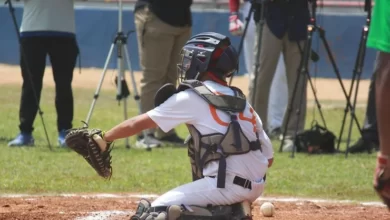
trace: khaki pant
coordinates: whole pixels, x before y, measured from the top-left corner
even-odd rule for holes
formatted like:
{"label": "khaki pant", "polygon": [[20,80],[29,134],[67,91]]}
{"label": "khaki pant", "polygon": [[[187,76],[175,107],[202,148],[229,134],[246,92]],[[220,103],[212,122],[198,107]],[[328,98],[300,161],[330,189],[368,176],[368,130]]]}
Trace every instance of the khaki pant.
{"label": "khaki pant", "polygon": [[[297,42],[295,41],[289,41],[287,32],[282,39],[277,38],[268,28],[267,24],[264,24],[260,57],[259,74],[256,81],[256,86],[254,106],[255,111],[258,113],[263,123],[264,128],[268,128],[268,120],[267,120],[270,89],[277,65],[279,57],[282,51],[286,68],[288,92],[288,102],[287,111],[290,106],[294,88],[298,74],[298,70],[301,60],[301,54],[298,43],[303,51],[304,41]],[[296,131],[298,132],[304,130],[306,111],[306,98],[307,79],[306,75],[302,74],[298,83],[290,117],[289,123],[287,126],[287,135],[294,137]],[[286,129],[287,112],[286,111],[283,124],[283,128]],[[298,108],[300,108],[300,114],[298,117],[297,112]],[[257,38],[256,40],[255,47],[257,47]]]}
{"label": "khaki pant", "polygon": [[[140,100],[142,113],[144,113],[154,108],[154,97],[159,88],[168,83],[177,84],[177,65],[180,60],[180,51],[191,35],[191,27],[174,27],[162,21],[150,11],[148,7],[144,7],[146,8],[138,10],[135,14],[135,22],[137,35],[140,63],[142,69],[143,75],[141,82]],[[171,131],[166,134],[161,129],[157,129],[156,136],[159,138],[173,133],[175,131]],[[154,132],[153,130],[148,132]]]}

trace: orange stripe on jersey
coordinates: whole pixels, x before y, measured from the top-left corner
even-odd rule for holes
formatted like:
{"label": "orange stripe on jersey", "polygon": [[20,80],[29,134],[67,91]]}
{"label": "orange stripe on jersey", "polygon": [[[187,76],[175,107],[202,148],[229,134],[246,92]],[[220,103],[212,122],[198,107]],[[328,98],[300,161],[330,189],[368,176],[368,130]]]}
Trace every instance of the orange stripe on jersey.
{"label": "orange stripe on jersey", "polygon": [[247,117],[244,116],[243,112],[240,112],[239,115],[239,119],[245,121],[247,121],[251,123],[253,127],[253,131],[256,132],[257,130],[256,118],[254,112],[253,108],[251,106],[250,108],[251,118]]}
{"label": "orange stripe on jersey", "polygon": [[225,122],[220,119],[218,115],[215,107],[211,105],[209,105],[209,107],[211,114],[213,118],[219,125],[223,126],[227,126],[230,124],[226,122]]}
{"label": "orange stripe on jersey", "polygon": [[[251,106],[250,109],[251,117],[246,117],[243,112],[240,112],[238,118],[243,121],[247,121],[251,123],[253,127],[253,132],[257,133],[257,127],[256,118],[254,112],[254,110]],[[225,122],[220,119],[217,113],[217,111],[215,107],[211,105],[209,105],[210,112],[213,118],[219,125],[223,126],[227,126],[230,124],[227,122]],[[215,91],[212,92],[216,95],[224,95],[223,93]]]}

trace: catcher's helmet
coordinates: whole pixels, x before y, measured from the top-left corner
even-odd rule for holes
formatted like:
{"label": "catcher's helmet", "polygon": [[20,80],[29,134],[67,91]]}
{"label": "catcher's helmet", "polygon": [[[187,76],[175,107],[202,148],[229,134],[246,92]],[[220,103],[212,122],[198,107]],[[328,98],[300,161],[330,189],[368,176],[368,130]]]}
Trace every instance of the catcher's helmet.
{"label": "catcher's helmet", "polygon": [[229,38],[220,34],[212,32],[205,32],[194,36],[185,44],[181,52],[181,62],[177,65],[178,69],[179,79],[183,80],[194,79],[199,79],[202,73],[211,72],[217,77],[221,79],[225,77],[230,77],[234,72],[238,70],[238,54],[233,46],[232,46]]}

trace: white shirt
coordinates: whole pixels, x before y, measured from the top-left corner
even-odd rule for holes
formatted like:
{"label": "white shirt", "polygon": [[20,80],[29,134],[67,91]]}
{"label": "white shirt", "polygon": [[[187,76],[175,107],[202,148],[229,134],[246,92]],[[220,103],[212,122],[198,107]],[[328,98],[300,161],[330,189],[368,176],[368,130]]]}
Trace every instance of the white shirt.
{"label": "white shirt", "polygon": [[[203,135],[214,133],[226,133],[227,127],[226,123],[230,122],[230,118],[227,113],[214,109],[218,118],[224,123],[219,123],[214,119],[210,105],[192,90],[185,90],[172,96],[162,104],[147,113],[152,120],[164,131],[166,132],[183,123],[192,125]],[[248,102],[243,115],[246,118],[251,118],[254,116],[256,120],[256,130],[259,136],[260,141],[262,145],[262,151],[250,151],[249,153],[240,155],[232,155],[227,158],[227,173],[237,175],[254,181],[259,180],[263,177],[267,169],[269,159],[273,157],[273,151],[272,144],[270,140],[263,129],[261,120],[256,112],[251,113],[252,106]],[[242,120],[242,114],[238,121],[243,132],[250,141],[256,141],[256,136],[253,125],[250,121]],[[228,95],[234,95],[233,91],[228,87],[224,86],[212,81],[205,81],[204,83],[211,91]],[[210,163],[204,167],[203,176],[212,176],[217,175],[218,167],[218,161]]]}
{"label": "white shirt", "polygon": [[56,32],[75,33],[75,21],[74,4],[74,0],[24,0],[24,6],[23,17],[20,29],[20,32]]}

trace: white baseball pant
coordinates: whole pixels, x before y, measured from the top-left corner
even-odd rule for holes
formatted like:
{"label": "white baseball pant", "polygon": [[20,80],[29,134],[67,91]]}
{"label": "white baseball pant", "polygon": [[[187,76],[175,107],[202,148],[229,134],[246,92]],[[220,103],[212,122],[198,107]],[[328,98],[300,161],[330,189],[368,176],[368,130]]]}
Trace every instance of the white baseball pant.
{"label": "white baseball pant", "polygon": [[[285,65],[284,61],[283,54],[281,53],[274,78],[272,82],[269,101],[268,122],[269,125],[267,129],[272,130],[278,127],[282,126],[284,115],[287,107],[288,101],[288,91],[286,73]],[[255,34],[256,28],[252,12],[252,17],[249,22],[243,45],[243,50],[245,59],[245,63],[249,76],[250,83],[252,83],[254,79],[253,69],[254,65],[255,57],[254,48]],[[251,5],[250,1],[245,1],[241,8],[241,12],[243,17],[242,20],[246,21],[245,20],[248,15]]]}
{"label": "white baseball pant", "polygon": [[206,177],[180,186],[169,191],[162,195],[152,202],[152,207],[159,206],[165,206],[182,204],[187,205],[191,205],[206,206],[207,204],[216,205],[229,205],[244,201],[254,202],[257,198],[261,196],[263,192],[265,183],[263,182],[256,182],[252,181],[252,190],[244,188],[241,186],[233,184],[234,175],[226,173],[226,179],[225,188],[217,188],[217,178]]}

